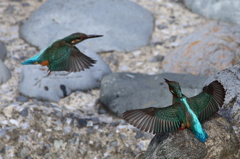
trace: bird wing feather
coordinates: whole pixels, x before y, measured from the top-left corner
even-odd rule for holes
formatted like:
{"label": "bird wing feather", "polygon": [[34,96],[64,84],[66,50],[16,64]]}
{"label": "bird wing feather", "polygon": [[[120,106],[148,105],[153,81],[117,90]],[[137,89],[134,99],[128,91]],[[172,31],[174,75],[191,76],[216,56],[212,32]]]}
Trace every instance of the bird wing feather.
{"label": "bird wing feather", "polygon": [[208,118],[213,114],[216,113],[223,104],[225,96],[225,91],[222,85],[217,81],[214,81],[209,84],[209,85],[204,87],[202,91],[202,92],[195,96],[190,98],[188,98],[188,103],[189,103],[191,108],[195,113],[198,117],[200,121],[204,120]]}
{"label": "bird wing feather", "polygon": [[182,107],[179,103],[174,103],[176,104],[163,108],[156,108],[152,107],[144,109],[140,109],[130,110],[123,113],[123,118],[128,122],[138,128],[146,132],[150,132],[154,134],[158,133],[162,133],[171,132],[178,130],[181,126],[181,122],[182,122],[178,115],[179,113],[183,113],[184,114],[181,109],[178,109]]}
{"label": "bird wing feather", "polygon": [[83,70],[92,66],[93,66],[94,63],[96,63],[96,61],[85,55],[81,52],[80,51],[77,47],[73,46],[72,48],[71,46],[71,53],[67,61],[67,66],[65,70],[71,72],[76,72],[83,71]]}

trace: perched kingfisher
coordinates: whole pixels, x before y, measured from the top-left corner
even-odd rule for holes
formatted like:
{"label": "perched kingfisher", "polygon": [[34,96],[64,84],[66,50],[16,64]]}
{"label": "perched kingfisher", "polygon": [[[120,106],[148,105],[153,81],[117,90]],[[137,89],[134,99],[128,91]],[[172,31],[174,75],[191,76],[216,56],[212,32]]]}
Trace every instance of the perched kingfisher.
{"label": "perched kingfisher", "polygon": [[163,108],[159,108],[151,107],[144,109],[140,109],[130,110],[123,113],[123,118],[128,122],[138,128],[144,131],[154,133],[152,134],[172,132],[180,129],[189,128],[196,137],[198,141],[205,142],[208,137],[208,135],[201,126],[200,122],[208,118],[213,114],[216,113],[223,104],[225,96],[225,91],[222,85],[218,81],[214,81],[209,84],[202,89],[202,92],[195,96],[188,99],[182,92],[179,83],[175,81],[170,81],[166,79],[164,80],[168,85],[173,97],[173,104],[169,106]]}
{"label": "perched kingfisher", "polygon": [[34,56],[27,60],[22,63],[23,65],[34,64],[39,64],[43,66],[47,66],[49,71],[48,75],[50,75],[51,71],[60,71],[77,72],[82,71],[87,68],[94,65],[92,64],[96,63],[96,61],[85,55],[78,49],[75,45],[81,42],[86,39],[93,38],[101,37],[104,35],[87,35],[83,33],[74,33],[62,39],[57,40],[54,42],[39,54]]}

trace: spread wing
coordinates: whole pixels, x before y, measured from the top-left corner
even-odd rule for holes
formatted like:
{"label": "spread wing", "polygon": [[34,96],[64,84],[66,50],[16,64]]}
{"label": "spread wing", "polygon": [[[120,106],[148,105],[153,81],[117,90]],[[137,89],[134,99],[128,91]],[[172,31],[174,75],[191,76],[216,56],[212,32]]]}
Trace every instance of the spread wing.
{"label": "spread wing", "polygon": [[80,52],[78,48],[74,46],[72,46],[68,44],[63,40],[59,40],[55,42],[44,51],[46,52],[42,55],[43,61],[48,60],[49,60],[49,69],[52,71],[62,71],[64,70],[70,72],[77,72],[82,71],[87,68],[91,67],[96,61],[87,56]]}
{"label": "spread wing", "polygon": [[152,107],[144,109],[140,109],[130,110],[123,113],[123,117],[125,120],[139,129],[142,130],[146,132],[150,132],[154,134],[159,133],[163,133],[172,132],[177,130],[181,127],[181,123],[182,121],[178,116],[178,114],[184,114],[184,113],[181,109],[180,110],[181,106],[180,104],[176,104],[163,108],[156,108]]}
{"label": "spread wing", "polygon": [[191,108],[196,114],[198,117],[200,121],[204,120],[208,118],[213,114],[216,113],[223,104],[225,96],[225,91],[222,85],[217,81],[214,81],[209,84],[209,85],[204,87],[201,93],[195,96],[188,99],[189,105],[190,103]]}
{"label": "spread wing", "polygon": [[85,55],[81,52],[80,51],[77,47],[73,46],[75,47],[71,47],[71,53],[67,61],[67,66],[65,70],[71,72],[76,72],[83,71],[83,70],[88,68],[92,66],[96,63],[96,60],[94,60],[89,57]]}

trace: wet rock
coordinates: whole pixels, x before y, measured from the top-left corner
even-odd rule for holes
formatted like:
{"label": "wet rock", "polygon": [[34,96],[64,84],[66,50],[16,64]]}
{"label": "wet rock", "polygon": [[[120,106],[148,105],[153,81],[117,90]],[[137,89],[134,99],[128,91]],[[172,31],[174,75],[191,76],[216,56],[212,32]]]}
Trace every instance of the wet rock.
{"label": "wet rock", "polygon": [[83,71],[74,73],[69,73],[65,71],[53,72],[47,77],[47,67],[43,67],[39,65],[27,65],[23,67],[23,69],[19,86],[19,92],[26,96],[37,99],[42,100],[58,102],[60,98],[65,97],[74,91],[80,90],[82,91],[100,87],[100,82],[104,76],[111,73],[109,66],[104,62],[100,56],[92,52],[85,53],[93,59],[98,62],[92,67]]}
{"label": "wet rock", "polygon": [[198,26],[193,33],[182,39],[182,43],[171,53],[166,56],[163,61],[163,71],[167,72],[182,73],[188,73],[196,75],[207,76],[211,74],[215,73],[224,69],[231,66],[239,60],[235,57],[239,57],[240,53],[240,49],[239,45],[240,39],[240,26],[235,25],[222,22],[217,22],[213,21],[204,25]]}
{"label": "wet rock", "polygon": [[154,136],[149,145],[142,159],[165,158],[177,158],[181,159],[192,158],[198,159],[221,158],[238,158],[234,155],[237,155],[239,147],[239,142],[230,124],[223,118],[216,114],[208,120],[207,120],[202,124],[207,133],[208,133],[209,137],[205,143],[199,142],[197,140],[190,130],[186,129],[167,134],[159,134]]}
{"label": "wet rock", "polygon": [[188,0],[184,0],[185,5],[192,11],[196,13],[212,19],[221,20],[226,22],[235,23],[239,25],[240,23],[240,17],[238,16],[240,13],[240,9],[239,11],[240,6],[240,2],[235,0],[220,0],[222,1],[214,0],[206,0],[196,1]]}
{"label": "wet rock", "polygon": [[46,2],[36,11],[31,16],[21,29],[21,36],[30,43],[43,49],[55,40],[60,39],[75,32],[82,32],[90,34],[101,34],[105,36],[100,39],[94,39],[86,41],[80,45],[82,48],[91,48],[91,50],[96,52],[117,50],[118,51],[129,51],[134,50],[142,46],[147,44],[151,36],[154,22],[151,13],[137,4],[128,0],[124,0],[120,1],[116,0],[95,0],[81,1],[69,0],[67,3],[63,0],[52,0]]}
{"label": "wet rock", "polygon": [[240,124],[240,90],[239,92],[240,84],[240,65],[235,65],[232,67],[230,67],[217,73],[210,76],[206,83],[207,84],[214,80],[218,80],[224,87],[224,88],[226,91],[225,101],[223,106],[220,110],[219,113],[224,117],[230,121],[234,124]]}
{"label": "wet rock", "polygon": [[195,95],[200,92],[206,79],[205,77],[197,76],[186,74],[182,74],[164,73],[156,75],[150,75],[135,73],[114,73],[107,76],[105,76],[101,84],[100,93],[100,102],[107,108],[118,115],[118,116],[122,116],[122,113],[128,110],[134,109],[138,109],[150,107],[164,107],[170,105],[172,100],[172,96],[170,92],[166,83],[164,82],[164,78],[171,80],[174,80],[179,82],[183,91],[185,95],[190,97]]}

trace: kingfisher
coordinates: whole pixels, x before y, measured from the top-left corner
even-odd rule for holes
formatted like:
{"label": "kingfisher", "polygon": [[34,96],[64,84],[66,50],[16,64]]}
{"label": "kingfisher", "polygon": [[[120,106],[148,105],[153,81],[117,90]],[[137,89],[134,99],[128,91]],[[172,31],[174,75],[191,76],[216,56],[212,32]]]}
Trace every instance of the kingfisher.
{"label": "kingfisher", "polygon": [[202,127],[200,122],[208,118],[219,110],[219,109],[223,104],[225,96],[225,91],[222,85],[217,81],[212,81],[209,85],[205,86],[199,94],[190,98],[187,97],[182,93],[181,88],[178,82],[165,79],[173,98],[172,105],[162,108],[151,107],[143,109],[130,110],[123,113],[123,117],[126,121],[143,131],[148,132],[155,134],[172,132],[177,130],[186,128],[190,129],[199,142],[206,142],[208,135]]}
{"label": "kingfisher", "polygon": [[51,71],[59,71],[78,72],[93,66],[96,62],[97,61],[83,54],[75,45],[85,40],[85,39],[101,37],[104,35],[89,35],[82,33],[77,32],[70,35],[62,39],[57,40],[37,55],[34,56],[27,60],[21,63],[24,65],[33,64],[39,64],[43,66],[47,66],[48,68],[48,75],[50,75]]}

